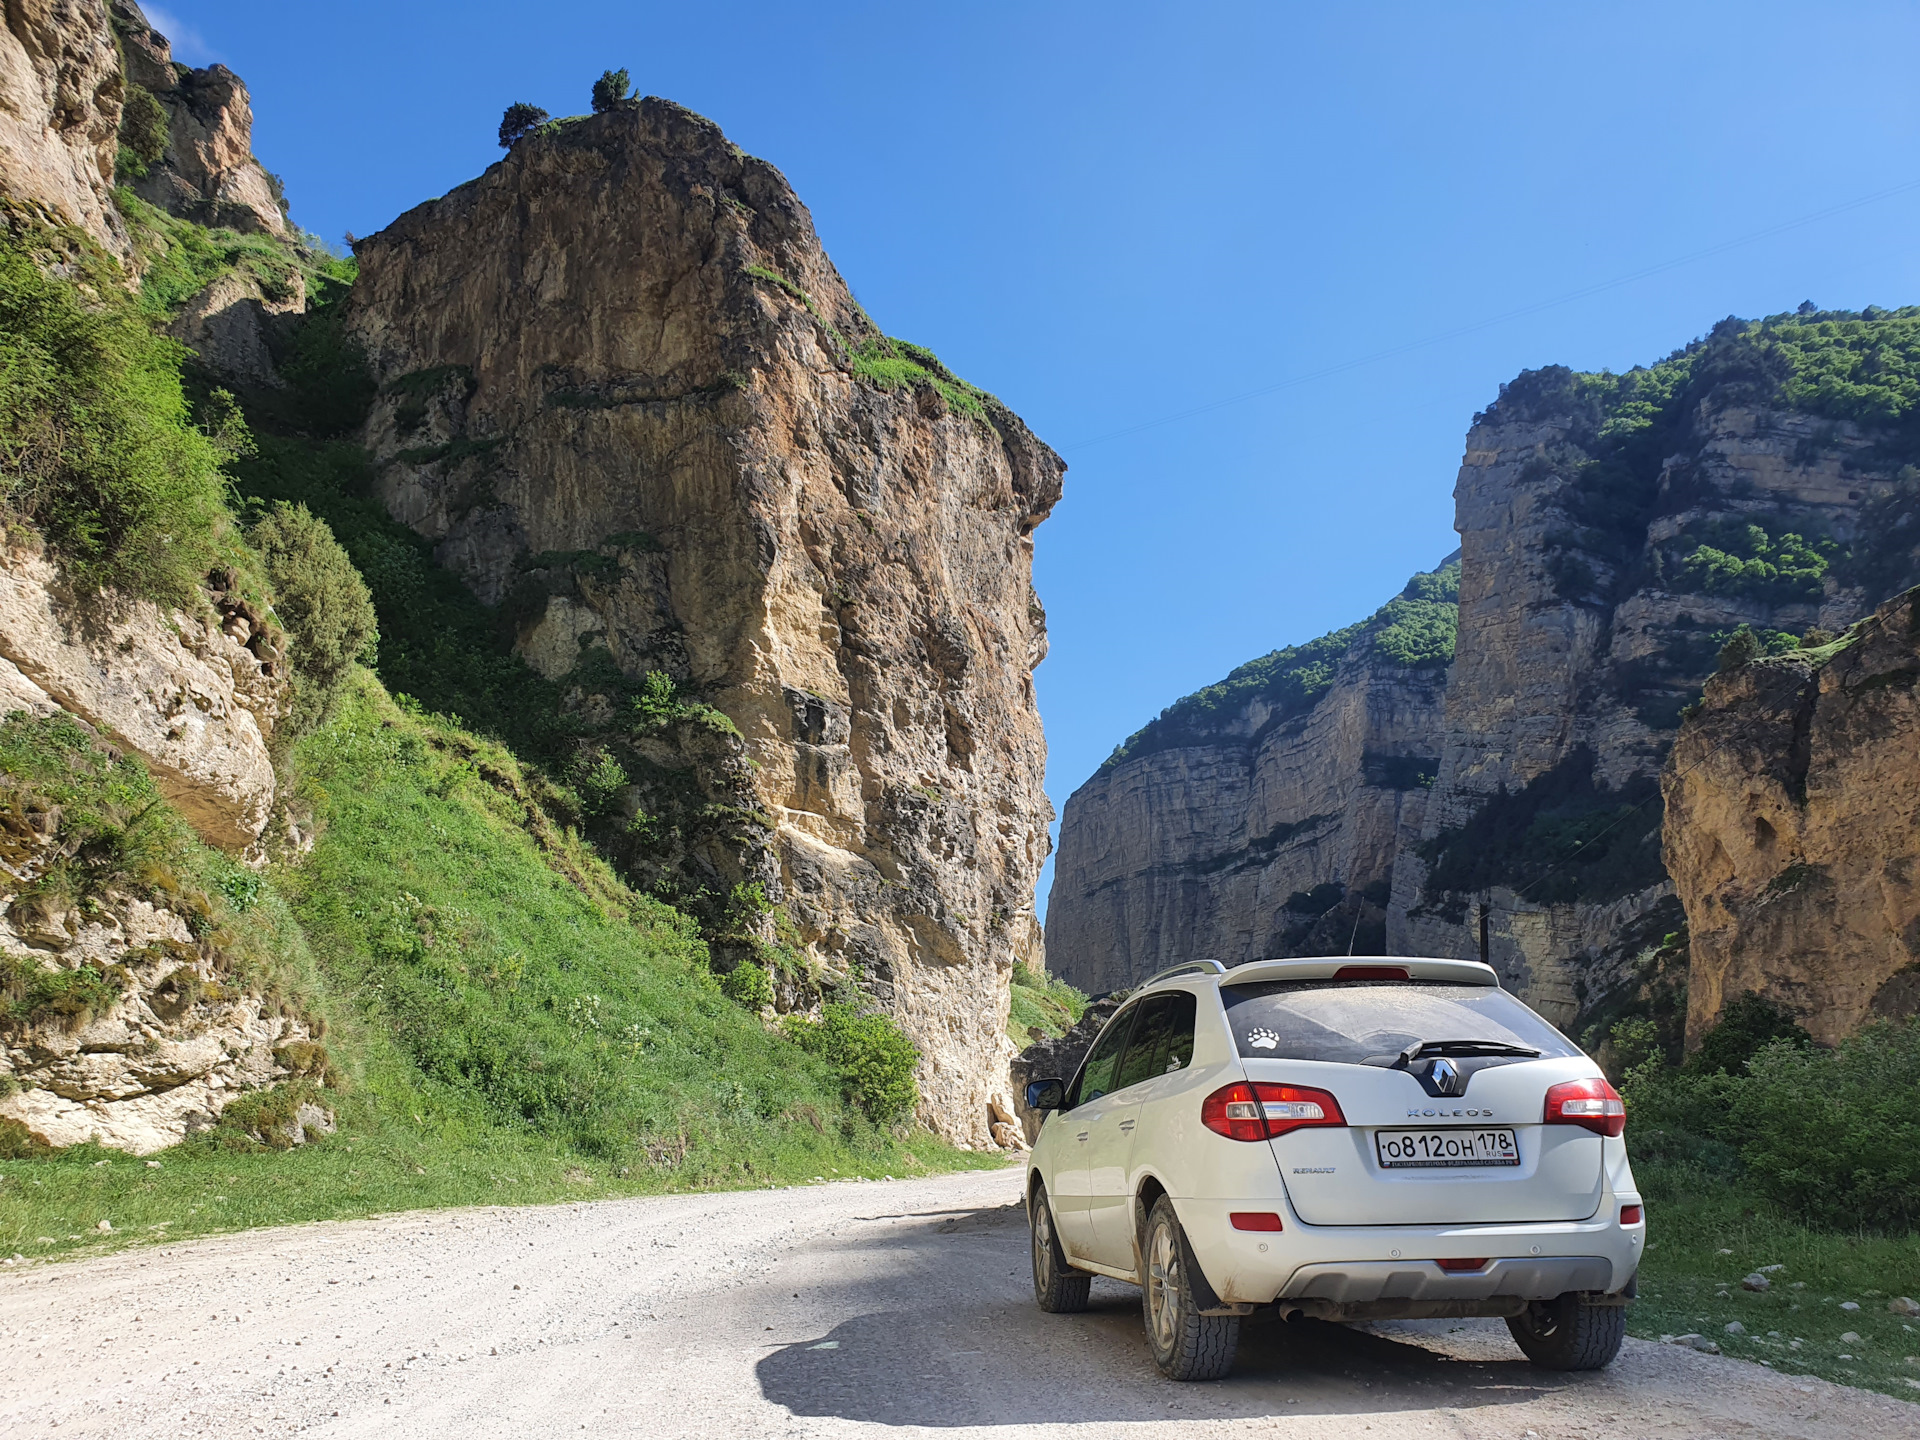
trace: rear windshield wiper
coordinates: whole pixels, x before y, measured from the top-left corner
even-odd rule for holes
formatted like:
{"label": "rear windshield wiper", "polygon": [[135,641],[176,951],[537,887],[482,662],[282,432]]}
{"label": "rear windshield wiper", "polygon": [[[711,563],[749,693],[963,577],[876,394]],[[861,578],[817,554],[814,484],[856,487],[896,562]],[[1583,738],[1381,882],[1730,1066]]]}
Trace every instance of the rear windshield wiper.
{"label": "rear windshield wiper", "polygon": [[1542,1052],[1536,1048],[1489,1040],[1465,1039],[1450,1039],[1433,1041],[1418,1041],[1401,1052],[1396,1063],[1405,1066],[1424,1055],[1497,1056],[1506,1055],[1530,1058],[1538,1058]]}

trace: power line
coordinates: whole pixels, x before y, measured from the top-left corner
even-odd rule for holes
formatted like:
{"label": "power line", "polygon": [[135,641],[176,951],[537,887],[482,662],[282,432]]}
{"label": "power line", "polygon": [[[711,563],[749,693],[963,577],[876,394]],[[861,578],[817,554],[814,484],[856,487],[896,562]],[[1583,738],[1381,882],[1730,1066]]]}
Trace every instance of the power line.
{"label": "power line", "polygon": [[1920,178],[1862,196],[1602,282],[1598,282],[1473,323],[1460,326],[1187,409],[1140,422],[1062,447],[1070,451],[1083,449],[1255,399],[1483,331],[1513,320],[1606,292],[1920,188]]}

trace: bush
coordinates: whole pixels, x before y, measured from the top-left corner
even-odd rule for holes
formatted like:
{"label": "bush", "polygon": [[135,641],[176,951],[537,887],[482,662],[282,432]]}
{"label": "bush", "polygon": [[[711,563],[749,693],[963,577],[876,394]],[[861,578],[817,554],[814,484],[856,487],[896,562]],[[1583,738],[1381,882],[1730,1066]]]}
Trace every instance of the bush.
{"label": "bush", "polygon": [[629,70],[622,68],[618,70],[607,70],[593,84],[591,94],[591,109],[594,114],[601,114],[612,110],[627,99],[630,86]]}
{"label": "bush", "polygon": [[331,716],[354,661],[371,658],[379,636],[370,591],[328,526],[303,506],[277,502],[254,527],[250,537],[263,558],[275,595],[275,612],[287,632],[295,686],[294,708],[284,727],[289,738],[310,732]]}
{"label": "bush", "polygon": [[765,969],[754,961],[743,961],[720,979],[722,993],[747,1008],[756,1012],[772,1006],[774,999],[772,983]]}
{"label": "bush", "polygon": [[1741,1157],[1765,1194],[1816,1224],[1845,1229],[1864,1227],[1909,1231],[1920,1227],[1920,1020],[1870,1025],[1831,1052],[1777,1040],[1767,1045],[1748,1063],[1748,1075],[1732,1092],[1730,1121],[1742,1140]]}
{"label": "bush", "polygon": [[230,451],[192,425],[179,373],[184,347],[153,334],[133,301],[110,283],[93,295],[43,272],[24,241],[0,241],[0,485],[0,503],[38,527],[82,591],[117,587],[174,605],[190,603],[199,582],[220,557],[227,531],[222,466]]}
{"label": "bush", "polygon": [[143,177],[151,167],[163,160],[170,140],[170,124],[166,110],[152,93],[139,85],[130,83],[127,88],[119,130],[120,149],[115,171],[123,171],[135,178]]}
{"label": "bush", "polygon": [[531,132],[548,121],[550,115],[542,108],[522,102],[517,102],[506,108],[498,132],[498,142],[501,148],[510,150],[512,146]]}
{"label": "bush", "polygon": [[1727,1005],[1715,1026],[1703,1035],[1700,1045],[1685,1067],[1695,1074],[1743,1074],[1754,1057],[1771,1044],[1779,1040],[1803,1047],[1812,1045],[1812,1037],[1793,1020],[1792,1014],[1771,1000],[1749,991]]}
{"label": "bush", "polygon": [[861,1013],[849,1004],[827,1004],[818,1023],[790,1016],[785,1031],[804,1048],[825,1058],[842,1073],[848,1094],[878,1124],[895,1124],[910,1117],[919,1099],[914,1073],[921,1057],[917,1048],[889,1016]]}
{"label": "bush", "polygon": [[1716,667],[1719,672],[1724,673],[1741,668],[1760,657],[1763,652],[1762,645],[1749,626],[1743,625],[1735,630],[1718,652]]}

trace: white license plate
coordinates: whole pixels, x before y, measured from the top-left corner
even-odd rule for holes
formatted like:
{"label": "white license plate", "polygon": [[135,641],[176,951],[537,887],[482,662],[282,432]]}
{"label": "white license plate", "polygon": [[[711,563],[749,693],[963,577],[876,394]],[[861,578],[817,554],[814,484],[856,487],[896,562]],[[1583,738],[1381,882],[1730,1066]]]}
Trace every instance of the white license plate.
{"label": "white license plate", "polygon": [[1519,1166],[1514,1130],[1505,1128],[1487,1129],[1451,1128],[1447,1129],[1385,1130],[1376,1131],[1376,1151],[1382,1168]]}

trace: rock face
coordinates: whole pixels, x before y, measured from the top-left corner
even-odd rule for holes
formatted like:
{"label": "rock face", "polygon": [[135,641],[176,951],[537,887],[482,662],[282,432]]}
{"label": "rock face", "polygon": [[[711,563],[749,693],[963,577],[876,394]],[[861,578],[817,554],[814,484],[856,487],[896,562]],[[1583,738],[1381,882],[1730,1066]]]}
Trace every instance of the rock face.
{"label": "rock face", "polygon": [[251,100],[243,82],[222,64],[198,69],[174,63],[167,37],[153,29],[138,5],[129,0],[112,0],[113,21],[126,59],[126,79],[158,99],[169,124],[165,155],[132,184],[137,195],[171,213],[207,226],[283,235],[288,227],[275,183],[251,152]]}
{"label": "rock face", "polygon": [[289,703],[287,670],[277,633],[236,596],[215,592],[204,614],[164,613],[150,602],[109,600],[84,608],[65,592],[54,565],[41,556],[15,550],[0,569],[0,704],[40,715],[61,708],[144,758],[157,785],[209,844],[240,851],[258,840],[272,810],[276,781],[269,750],[270,733]]}
{"label": "rock face", "polygon": [[[1384,910],[1402,834],[1418,832],[1435,773],[1458,567],[1450,562],[1432,575],[1416,577],[1404,595],[1369,621],[1294,651],[1277,653],[1176,706],[1129,741],[1066,802],[1047,920],[1049,965],[1062,977],[1092,994],[1125,988],[1170,965],[1206,957],[1230,964],[1293,953],[1379,953],[1384,941]],[[1436,628],[1416,649],[1402,643],[1424,625]]]}
{"label": "rock face", "polygon": [[988,1097],[1004,1088],[1009,968],[1032,948],[1031,897],[1051,818],[1030,672],[1046,652],[1045,616],[1030,586],[1032,533],[1059,497],[1063,463],[1003,406],[951,377],[927,352],[885,340],[851,297],[785,180],[689,111],[653,98],[527,138],[488,172],[356,246],[361,269],[349,316],[383,383],[367,432],[388,509],[436,544],[438,557],[516,621],[519,653],[562,686],[614,769],[631,871],[689,898],[765,895],[786,917],[751,920],[828,976],[849,978],[891,1009],[922,1049],[923,1118],[954,1140],[990,1144]]}
{"label": "rock face", "polygon": [[1689,919],[1692,942],[1687,1030],[1696,1039],[1741,994],[1755,990],[1789,1005],[1816,1040],[1831,1044],[1873,1018],[1900,1019],[1920,1012],[1920,697],[1920,598],[1909,592],[1883,605],[1834,646],[1744,666],[1708,681],[1700,711],[1683,726],[1661,778],[1666,799],[1665,860]]}
{"label": "rock face", "polygon": [[16,201],[44,206],[62,220],[82,228],[113,253],[125,255],[128,245],[127,233],[112,203],[116,149],[123,94],[123,79],[104,0],[10,0],[0,27],[0,192]]}

